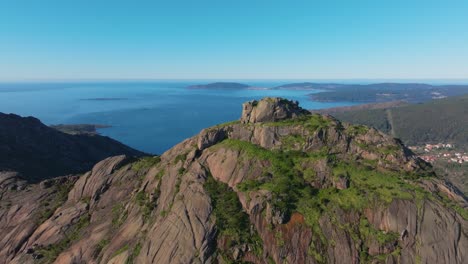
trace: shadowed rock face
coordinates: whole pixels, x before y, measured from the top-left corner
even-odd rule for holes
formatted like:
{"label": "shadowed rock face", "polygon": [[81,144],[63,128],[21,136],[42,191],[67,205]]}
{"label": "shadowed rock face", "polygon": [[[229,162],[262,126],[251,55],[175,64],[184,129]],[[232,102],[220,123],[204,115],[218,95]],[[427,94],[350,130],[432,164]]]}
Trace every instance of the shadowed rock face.
{"label": "shadowed rock face", "polygon": [[107,137],[96,135],[71,135],[60,132],[41,123],[38,119],[31,117],[22,117],[12,114],[6,114],[0,113],[0,171],[10,171],[17,172],[19,176],[28,181],[35,182],[49,178],[71,174],[82,173],[92,168],[94,164],[103,159],[112,156],[124,154],[131,156],[140,156],[144,154]]}
{"label": "shadowed rock face", "polygon": [[431,169],[405,149],[400,142],[373,129],[341,123],[333,118],[314,114],[272,121],[240,123],[235,122],[206,129],[172,148],[159,157],[147,157],[135,162],[125,156],[111,157],[96,164],[92,170],[80,176],[53,179],[39,184],[22,183],[25,188],[13,191],[6,188],[12,179],[8,174],[0,184],[0,230],[4,237],[0,239],[0,263],[225,263],[229,262],[274,263],[464,263],[468,256],[467,220],[465,199],[431,173]]}
{"label": "shadowed rock face", "polygon": [[243,109],[241,119],[242,124],[243,123],[273,122],[278,121],[290,118],[294,118],[310,114],[307,110],[300,108],[297,101],[290,101],[286,99],[280,98],[266,98],[259,101],[254,100],[243,104]]}

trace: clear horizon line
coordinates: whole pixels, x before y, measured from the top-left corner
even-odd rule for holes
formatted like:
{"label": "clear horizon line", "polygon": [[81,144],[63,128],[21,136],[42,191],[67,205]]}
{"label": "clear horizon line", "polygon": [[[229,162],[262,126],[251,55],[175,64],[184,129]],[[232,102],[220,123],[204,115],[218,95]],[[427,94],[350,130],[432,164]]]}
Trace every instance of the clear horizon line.
{"label": "clear horizon line", "polygon": [[468,81],[468,78],[372,78],[367,77],[363,78],[24,78],[0,79],[0,83],[4,82],[71,82],[103,81],[114,81],[118,82],[133,81],[250,81],[248,80],[255,81],[360,81],[398,81]]}

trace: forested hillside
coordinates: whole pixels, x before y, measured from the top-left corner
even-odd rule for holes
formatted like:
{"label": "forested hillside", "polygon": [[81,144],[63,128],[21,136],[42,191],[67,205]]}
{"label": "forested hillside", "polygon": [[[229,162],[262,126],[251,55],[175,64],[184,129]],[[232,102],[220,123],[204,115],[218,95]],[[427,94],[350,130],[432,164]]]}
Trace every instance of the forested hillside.
{"label": "forested hillside", "polygon": [[415,145],[419,144],[443,142],[454,143],[460,147],[467,149],[468,143],[468,94],[462,96],[440,99],[420,104],[413,104],[394,108],[384,109],[361,110],[341,112],[336,112],[332,114],[337,118],[348,122],[372,126],[378,129],[391,134],[396,137],[401,139],[406,145]]}

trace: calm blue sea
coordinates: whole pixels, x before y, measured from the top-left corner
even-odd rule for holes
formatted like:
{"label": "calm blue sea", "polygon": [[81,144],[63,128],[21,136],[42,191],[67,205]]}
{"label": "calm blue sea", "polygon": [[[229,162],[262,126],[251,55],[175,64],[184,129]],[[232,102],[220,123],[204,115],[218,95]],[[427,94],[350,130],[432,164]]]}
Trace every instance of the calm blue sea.
{"label": "calm blue sea", "polygon": [[[309,109],[317,109],[340,106],[353,105],[349,102],[329,103],[314,102],[309,100],[307,95],[314,91],[257,90],[220,91],[208,90],[195,90],[185,89],[189,84],[206,83],[198,81],[192,82],[168,81],[166,82],[107,82],[85,83],[81,82],[69,83],[0,83],[0,112],[18,114],[24,116],[33,116],[38,118],[47,125],[56,124],[69,124],[86,123],[110,125],[112,127],[99,130],[102,135],[109,136],[137,149],[150,153],[160,154],[179,142],[198,133],[202,129],[217,124],[240,118],[242,102],[269,96],[278,96],[299,101],[302,107]],[[274,87],[288,82],[250,82],[244,82],[259,87]]]}

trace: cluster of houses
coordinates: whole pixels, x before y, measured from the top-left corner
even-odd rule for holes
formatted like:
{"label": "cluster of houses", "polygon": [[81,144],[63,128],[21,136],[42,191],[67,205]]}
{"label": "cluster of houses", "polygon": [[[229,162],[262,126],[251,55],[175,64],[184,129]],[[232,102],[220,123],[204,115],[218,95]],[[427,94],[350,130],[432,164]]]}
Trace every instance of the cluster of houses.
{"label": "cluster of houses", "polygon": [[425,154],[420,155],[420,158],[428,162],[432,163],[440,159],[445,160],[450,163],[457,163],[462,164],[468,161],[468,153],[454,152],[454,145],[449,143],[446,144],[442,143],[437,144],[427,144],[423,147],[411,146],[410,149],[416,152],[424,151]]}
{"label": "cluster of houses", "polygon": [[450,149],[454,148],[454,146],[453,144],[449,144],[440,143],[436,144],[426,144],[424,150],[425,152],[429,152],[433,150],[434,149]]}
{"label": "cluster of houses", "polygon": [[453,157],[450,157],[449,162],[453,162],[460,163],[460,164],[466,162],[468,162],[468,154],[466,153],[455,153]]}
{"label": "cluster of houses", "polygon": [[445,153],[441,154],[441,153],[429,155],[421,155],[420,158],[426,161],[431,163],[441,159],[447,160],[447,162],[452,163],[457,163],[462,164],[466,162],[468,162],[468,153],[460,153],[456,152],[458,153]]}

